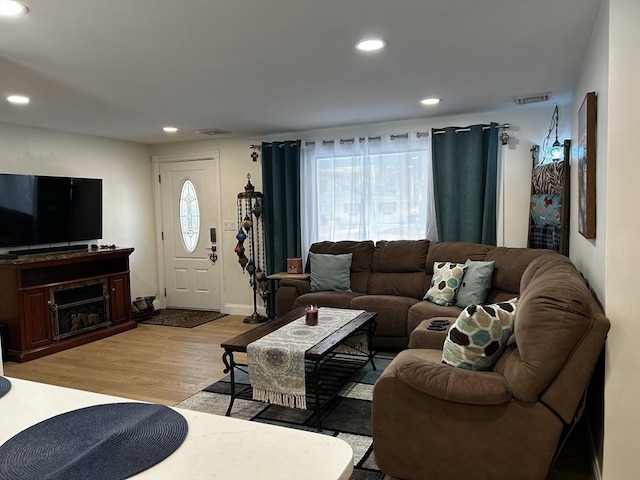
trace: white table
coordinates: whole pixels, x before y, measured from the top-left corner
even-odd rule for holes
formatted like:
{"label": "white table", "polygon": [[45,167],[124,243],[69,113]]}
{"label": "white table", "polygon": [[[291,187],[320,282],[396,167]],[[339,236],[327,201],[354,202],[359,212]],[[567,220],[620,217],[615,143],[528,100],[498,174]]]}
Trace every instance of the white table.
{"label": "white table", "polygon": [[[188,435],[180,448],[163,461],[133,477],[137,479],[172,480],[222,479],[229,480],[301,480],[348,480],[353,470],[353,453],[351,447],[342,440],[326,435],[176,408],[187,420],[189,427]],[[0,398],[0,444],[32,425],[58,414],[84,407],[106,403],[125,402],[132,400],[7,377],[13,386],[5,396]]]}

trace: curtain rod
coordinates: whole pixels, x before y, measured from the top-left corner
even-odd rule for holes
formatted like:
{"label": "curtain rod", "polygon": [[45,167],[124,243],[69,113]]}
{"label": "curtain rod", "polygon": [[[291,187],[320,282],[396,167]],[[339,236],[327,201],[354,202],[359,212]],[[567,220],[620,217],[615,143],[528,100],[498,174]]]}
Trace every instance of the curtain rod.
{"label": "curtain rod", "polygon": [[[381,140],[381,136],[372,136],[370,137],[359,137],[357,138],[359,142],[368,141]],[[400,138],[408,138],[409,133],[403,133],[401,134],[391,134],[389,139],[394,140]],[[356,137],[344,139],[339,139],[339,144],[352,143],[356,142]],[[429,132],[416,132],[416,138],[429,137]],[[494,128],[501,129],[510,129],[510,124],[506,123],[501,125],[498,125]],[[322,140],[322,145],[328,145],[336,142],[335,140]],[[257,150],[261,150],[261,145],[250,144],[249,148]],[[457,133],[470,131],[470,128],[461,128],[454,131]],[[305,146],[315,145],[316,141],[304,141]],[[433,130],[433,134],[444,134],[446,130]],[[492,127],[486,126],[482,128],[484,131]]]}
{"label": "curtain rod", "polygon": [[[283,148],[287,142],[293,144],[297,143],[297,139],[296,141],[284,141],[280,143],[279,142],[278,148]],[[261,150],[262,146],[254,144],[250,144],[248,148],[256,150]],[[264,143],[268,146],[272,146],[274,142],[266,142]]]}
{"label": "curtain rod", "polygon": [[[383,136],[379,135],[378,136],[362,137],[355,137],[343,139],[338,140],[340,144],[350,143],[354,143],[356,139],[360,142],[364,142],[366,140],[370,142],[373,141],[381,140]],[[402,133],[400,134],[393,134],[389,135],[390,139],[394,140],[402,138],[408,138],[410,133]],[[417,132],[416,135],[417,138],[428,137],[430,133],[426,132]],[[321,142],[323,146],[333,144],[337,140],[322,140]],[[316,141],[305,141],[305,146],[315,145]]]}
{"label": "curtain rod", "polygon": [[[470,131],[472,129],[468,128],[461,128],[455,130],[454,129],[455,133],[466,132]],[[510,128],[510,124],[506,124],[498,125],[494,128],[500,129],[500,128],[504,129],[508,129]],[[442,134],[446,133],[445,130],[435,130],[434,129],[433,134]],[[487,130],[492,127],[488,126],[486,126],[481,129],[486,130]]]}

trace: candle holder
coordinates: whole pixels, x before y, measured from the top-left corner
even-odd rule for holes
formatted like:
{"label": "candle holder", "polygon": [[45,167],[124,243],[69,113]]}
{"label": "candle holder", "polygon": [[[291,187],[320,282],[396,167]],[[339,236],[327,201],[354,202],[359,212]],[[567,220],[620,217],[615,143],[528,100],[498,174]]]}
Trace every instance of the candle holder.
{"label": "candle holder", "polygon": [[306,325],[312,326],[316,326],[318,323],[318,307],[314,305],[310,305],[305,307],[305,321]]}

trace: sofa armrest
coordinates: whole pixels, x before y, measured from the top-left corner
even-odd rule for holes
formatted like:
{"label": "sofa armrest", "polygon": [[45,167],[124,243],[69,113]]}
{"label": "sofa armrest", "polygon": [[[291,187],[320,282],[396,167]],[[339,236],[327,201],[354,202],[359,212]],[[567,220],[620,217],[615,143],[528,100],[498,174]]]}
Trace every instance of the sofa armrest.
{"label": "sofa armrest", "polygon": [[299,295],[311,292],[310,282],[310,278],[304,279],[289,278],[285,278],[280,281],[279,288],[286,287],[291,287],[295,288]]}
{"label": "sofa armrest", "polygon": [[[450,329],[455,322],[457,318],[443,317],[436,317],[424,320],[411,332],[409,342],[409,349],[435,349],[442,350],[444,345],[445,340]],[[445,325],[443,330],[439,331],[429,330],[427,328],[433,320],[447,320],[449,323]]]}
{"label": "sofa armrest", "polygon": [[276,295],[277,311],[279,315],[292,311],[295,300],[300,296],[311,291],[310,283],[310,279],[292,279],[287,278],[280,281]]}
{"label": "sofa armrest", "polygon": [[396,375],[399,381],[420,392],[442,400],[473,405],[501,405],[507,403],[512,397],[510,388],[505,378],[500,374],[493,372],[486,372],[472,371],[426,361],[419,361],[410,360],[396,365]]}

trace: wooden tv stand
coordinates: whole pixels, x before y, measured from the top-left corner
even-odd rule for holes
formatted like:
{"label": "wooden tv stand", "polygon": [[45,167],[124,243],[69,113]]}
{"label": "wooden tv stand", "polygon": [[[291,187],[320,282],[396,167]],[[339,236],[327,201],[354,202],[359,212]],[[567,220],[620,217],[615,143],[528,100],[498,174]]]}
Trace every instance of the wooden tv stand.
{"label": "wooden tv stand", "polygon": [[[110,336],[136,327],[137,323],[132,319],[129,271],[129,257],[134,248],[118,248],[21,256],[16,259],[0,259],[0,324],[7,326],[8,345],[7,354],[9,361],[24,362]],[[53,300],[56,292],[67,291],[77,287],[96,284],[104,285],[102,324],[79,329],[80,333],[72,332],[61,335],[57,331],[57,306]]]}

